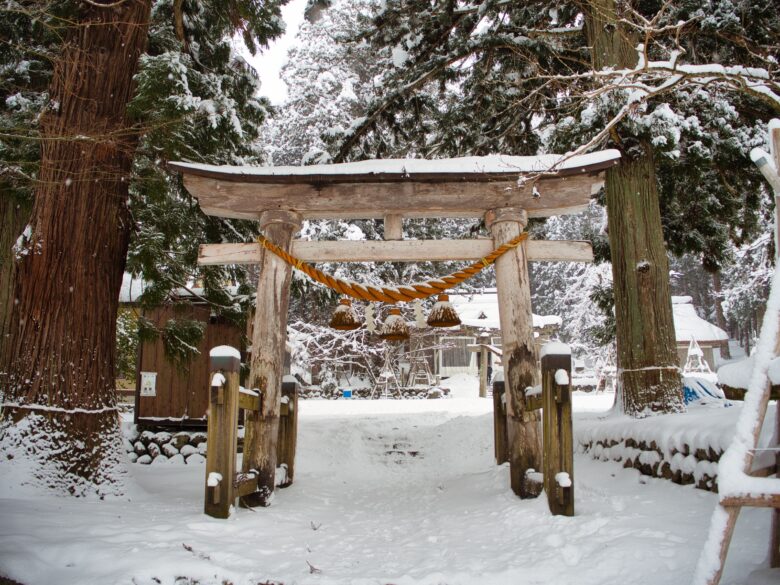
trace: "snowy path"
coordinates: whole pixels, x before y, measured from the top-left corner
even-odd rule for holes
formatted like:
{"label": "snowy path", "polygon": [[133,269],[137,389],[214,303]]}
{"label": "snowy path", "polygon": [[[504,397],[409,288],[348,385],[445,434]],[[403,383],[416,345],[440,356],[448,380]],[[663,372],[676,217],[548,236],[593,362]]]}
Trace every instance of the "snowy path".
{"label": "snowy path", "polygon": [[[615,585],[687,583],[690,578],[716,499],[713,494],[638,475],[635,471],[581,457],[575,458],[576,518],[550,517],[544,499],[520,501],[509,492],[507,468],[493,464],[492,425],[489,400],[455,398],[449,401],[308,402],[301,409],[298,468],[295,486],[279,491],[271,509],[240,510],[227,522],[202,515],[203,466],[131,466],[137,485],[130,501],[75,501],[68,499],[0,500],[0,573],[29,585],[173,584],[177,576],[189,576],[204,585],[228,580],[237,585],[262,583],[379,585],[540,584]],[[755,572],[765,560],[770,517],[766,510],[747,510],[739,523],[724,582],[733,585],[772,582],[770,571]]]}

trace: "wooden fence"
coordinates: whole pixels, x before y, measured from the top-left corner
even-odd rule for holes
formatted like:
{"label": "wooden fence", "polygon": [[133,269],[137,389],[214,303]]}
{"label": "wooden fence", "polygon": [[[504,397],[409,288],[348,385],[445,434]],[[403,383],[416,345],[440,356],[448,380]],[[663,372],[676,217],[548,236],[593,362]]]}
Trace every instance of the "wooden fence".
{"label": "wooden fence", "polygon": [[[571,401],[571,355],[558,348],[558,352],[552,351],[544,352],[541,360],[542,380],[542,387],[526,388],[526,411],[542,409],[543,439],[543,481],[551,514],[558,515],[574,516],[574,506],[573,441]],[[509,450],[511,446],[507,437],[507,415],[505,397],[505,385],[503,381],[495,381],[493,386],[495,454],[497,465],[510,460]]]}
{"label": "wooden fence", "polygon": [[[212,352],[210,360],[211,377],[209,397],[205,499],[204,513],[216,518],[228,518],[236,499],[257,492],[258,482],[256,473],[236,473],[239,409],[260,412],[263,398],[261,392],[239,388],[240,360],[236,349],[234,355],[229,355],[225,352]],[[297,432],[297,382],[287,382],[282,385],[282,400],[277,455],[279,465],[286,471],[279,487],[289,486],[293,482]]]}

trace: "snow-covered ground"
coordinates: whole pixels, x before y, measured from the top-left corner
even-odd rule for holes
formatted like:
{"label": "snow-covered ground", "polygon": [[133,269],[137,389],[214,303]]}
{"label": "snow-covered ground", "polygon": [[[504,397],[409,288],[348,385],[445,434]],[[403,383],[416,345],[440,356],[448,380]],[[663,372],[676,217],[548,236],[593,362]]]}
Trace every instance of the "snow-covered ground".
{"label": "snow-covered ground", "polygon": [[[597,462],[579,454],[575,459],[575,518],[550,517],[545,498],[522,502],[508,490],[508,468],[493,463],[491,399],[477,399],[477,380],[463,377],[449,381],[454,397],[448,400],[302,401],[295,485],[277,492],[272,508],[238,511],[227,521],[203,516],[204,467],[191,465],[130,466],[134,482],[130,495],[122,500],[91,501],[66,498],[0,499],[0,574],[29,585],[171,584],[183,576],[202,584],[341,584],[368,585],[565,584],[590,585],[675,584],[689,582],[718,496],[701,490],[639,475],[614,463]],[[778,583],[780,573],[766,569],[770,512],[751,508],[743,512],[732,544],[723,584]],[[575,395],[575,410],[588,419],[611,406],[612,394]]]}

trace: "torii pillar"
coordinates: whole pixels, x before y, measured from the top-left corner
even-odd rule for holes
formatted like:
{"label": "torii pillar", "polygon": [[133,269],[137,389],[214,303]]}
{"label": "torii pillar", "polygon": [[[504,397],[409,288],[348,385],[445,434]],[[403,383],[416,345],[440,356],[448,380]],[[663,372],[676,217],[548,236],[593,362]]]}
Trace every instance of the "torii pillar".
{"label": "torii pillar", "polygon": [[[274,254],[263,248],[261,254],[252,340],[251,365],[248,388],[261,390],[261,409],[259,413],[246,411],[244,449],[242,472],[247,473],[255,472],[257,476],[257,491],[243,497],[240,504],[251,507],[269,505],[274,491],[277,462],[277,447],[279,423],[289,295],[292,267]],[[293,236],[302,227],[301,215],[293,211],[264,211],[259,218],[260,228],[268,240],[285,250],[290,250]]]}
{"label": "torii pillar", "polygon": [[[498,258],[495,265],[500,322],[502,334],[502,359],[504,371],[511,487],[515,494],[523,498],[538,497],[542,486],[525,478],[529,468],[541,472],[543,459],[540,411],[525,411],[525,389],[534,386],[537,381],[537,372],[527,258],[526,241]],[[485,222],[493,237],[495,248],[518,236],[526,227],[528,220],[526,210],[512,207],[489,210],[485,216]]]}

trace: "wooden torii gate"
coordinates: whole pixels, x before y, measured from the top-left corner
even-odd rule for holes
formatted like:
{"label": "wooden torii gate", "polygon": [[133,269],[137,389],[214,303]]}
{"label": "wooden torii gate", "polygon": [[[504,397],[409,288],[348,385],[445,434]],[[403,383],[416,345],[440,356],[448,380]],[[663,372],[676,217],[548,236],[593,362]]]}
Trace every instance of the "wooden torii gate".
{"label": "wooden torii gate", "polygon": [[[416,261],[478,260],[523,232],[529,218],[581,212],[602,185],[604,170],[619,163],[620,152],[612,150],[565,158],[555,154],[536,157],[489,156],[439,160],[393,159],[304,167],[229,167],[175,162],[168,166],[183,173],[185,186],[209,216],[258,220],[267,240],[307,262]],[[241,500],[247,506],[267,505],[273,492],[289,291],[292,267],[257,243],[201,245],[199,265],[260,263],[253,334],[249,386],[263,392],[261,412],[246,414],[243,473],[256,472],[258,490]],[[538,488],[526,483],[526,469],[541,469],[542,453],[538,411],[525,410],[525,388],[535,386],[537,375],[527,261],[593,261],[589,242],[528,240],[503,255],[495,262],[507,401],[507,414],[512,490],[523,498],[537,495]],[[385,241],[339,241],[317,242],[292,240],[305,219],[370,219],[384,219]],[[484,218],[493,239],[449,240],[402,240],[403,218],[448,218]]]}

